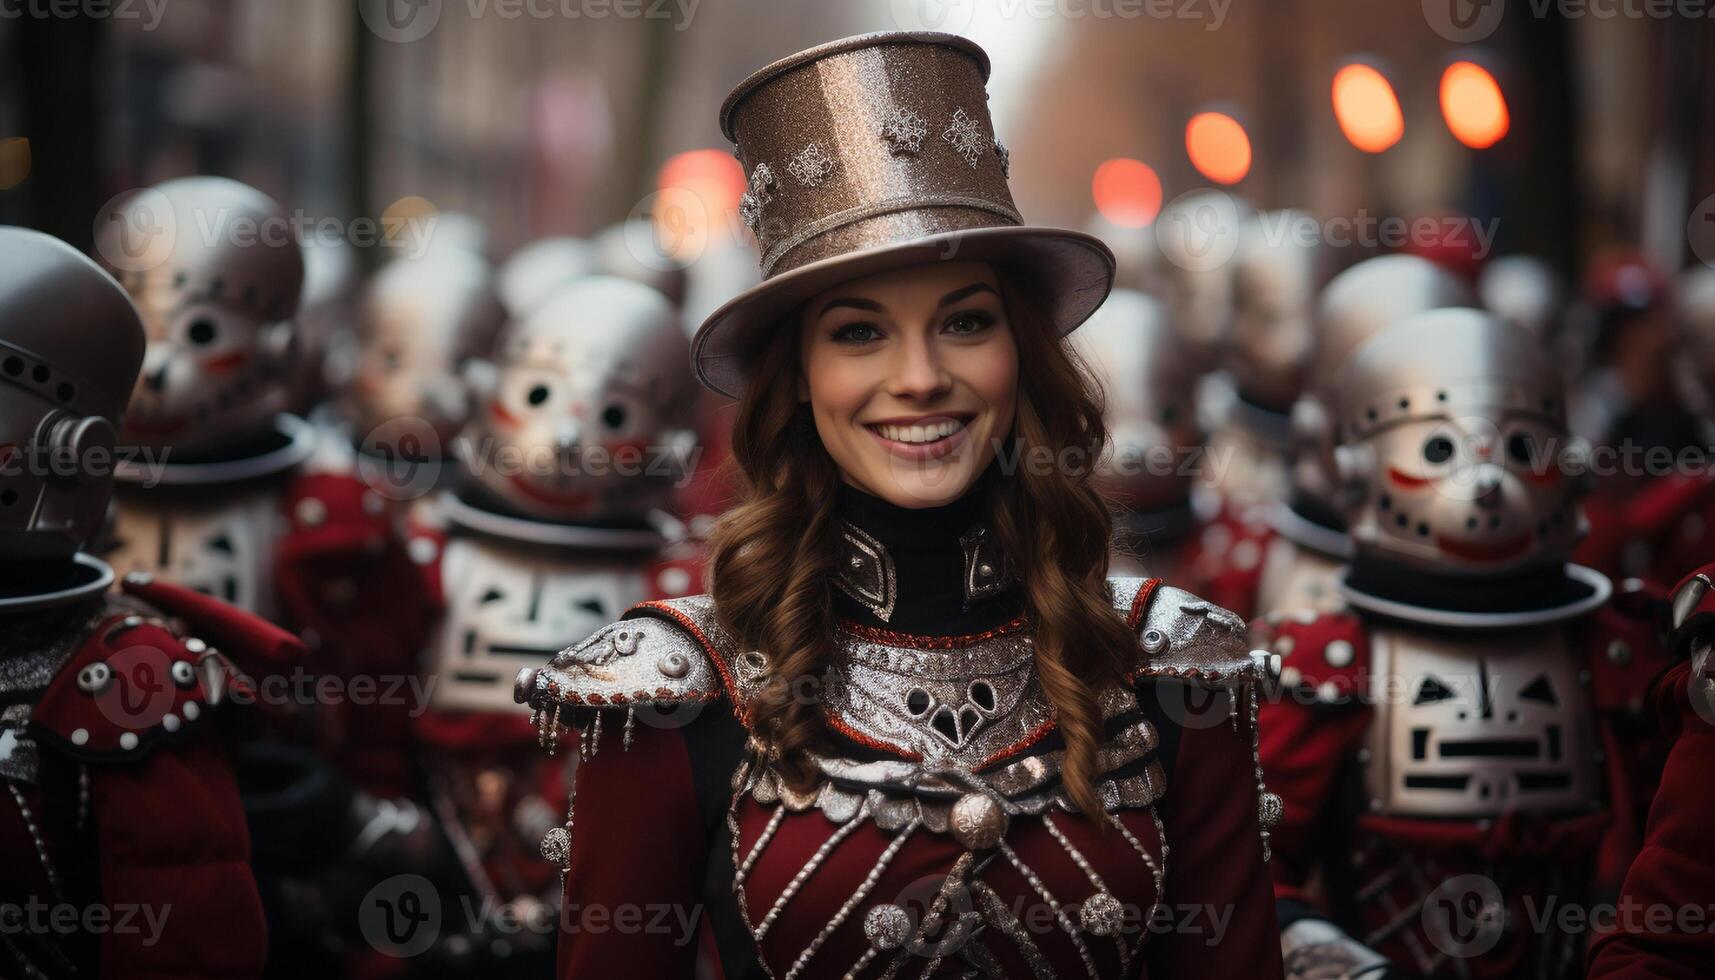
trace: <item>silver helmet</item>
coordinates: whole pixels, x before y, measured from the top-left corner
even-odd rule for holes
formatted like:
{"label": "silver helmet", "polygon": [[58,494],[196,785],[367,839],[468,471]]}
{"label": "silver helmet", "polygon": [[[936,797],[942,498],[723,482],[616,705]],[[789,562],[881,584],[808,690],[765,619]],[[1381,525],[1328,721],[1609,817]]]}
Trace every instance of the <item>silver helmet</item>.
{"label": "silver helmet", "polygon": [[676,306],[683,304],[687,288],[687,264],[677,256],[676,237],[687,233],[665,217],[659,221],[646,218],[634,218],[614,224],[597,233],[592,240],[597,273],[629,279],[654,288]]}
{"label": "silver helmet", "polygon": [[304,276],[304,261],[290,215],[275,201],[249,186],[225,178],[193,177],[171,180],[126,196],[98,221],[97,253],[135,301],[147,331],[148,349],[122,434],[125,443],[196,454],[223,449],[272,429],[273,418],[289,404],[295,315]]}
{"label": "silver helmet", "polygon": [[511,254],[500,267],[496,278],[499,295],[510,317],[520,318],[530,313],[545,299],[567,283],[595,272],[595,248],[589,241],[572,236],[553,236],[532,241]]}
{"label": "silver helmet", "polygon": [[1567,302],[1566,289],[1561,279],[1546,262],[1533,256],[1518,254],[1493,259],[1483,267],[1478,280],[1478,291],[1483,307],[1500,319],[1526,330],[1546,341],[1559,333]]}
{"label": "silver helmet", "polygon": [[1172,325],[1185,337],[1202,366],[1211,367],[1217,362],[1228,338],[1233,309],[1233,259],[1238,248],[1242,229],[1253,210],[1247,202],[1219,191],[1203,190],[1181,195],[1163,208],[1152,225],[1161,259],[1156,265],[1157,291],[1166,304]]}
{"label": "silver helmet", "polygon": [[459,372],[465,360],[489,356],[506,319],[487,263],[473,252],[447,248],[415,258],[401,257],[381,267],[365,288],[360,307],[353,364],[345,402],[345,414],[362,439],[394,421],[421,420],[440,446],[449,446],[467,417],[467,397]]}
{"label": "silver helmet", "polygon": [[1533,335],[1476,310],[1446,309],[1423,313],[1389,328],[1357,349],[1340,374],[1338,469],[1348,491],[1348,528],[1359,550],[1423,570],[1475,574],[1517,571],[1565,560],[1580,537],[1583,523],[1578,502],[1587,447],[1568,434],[1562,381]]}
{"label": "silver helmet", "polygon": [[144,355],[144,331],[127,293],[92,261],[63,241],[31,230],[0,226],[0,367],[0,560],[58,559],[70,556],[101,527],[110,497],[116,432]]}
{"label": "silver helmet", "polygon": [[1335,385],[1340,367],[1357,347],[1383,330],[1421,312],[1441,308],[1475,306],[1475,297],[1462,280],[1445,267],[1417,255],[1395,254],[1363,260],[1333,277],[1323,290],[1317,309],[1317,330],[1306,373],[1304,393],[1293,408],[1293,473],[1295,490],[1332,509],[1339,505],[1333,467]]}
{"label": "silver helmet", "polygon": [[1683,349],[1686,355],[1684,366],[1700,411],[1707,416],[1715,416],[1715,268],[1697,265],[1682,274],[1677,285],[1675,304],[1676,320]]}
{"label": "silver helmet", "polygon": [[1318,282],[1320,253],[1319,240],[1307,232],[1316,227],[1306,213],[1294,211],[1260,212],[1244,224],[1234,264],[1232,324],[1225,357],[1239,392],[1253,402],[1286,413],[1301,392],[1305,364],[1314,340],[1314,307]]}
{"label": "silver helmet", "polygon": [[1171,327],[1160,302],[1130,289],[1115,289],[1088,322],[1071,335],[1080,354],[1102,383],[1113,452],[1102,469],[1103,481],[1125,506],[1138,510],[1155,510],[1182,503],[1190,489],[1190,470],[1181,457],[1201,444],[1193,406],[1198,372],[1188,343]]}
{"label": "silver helmet", "polygon": [[688,427],[697,390],[690,366],[689,341],[673,307],[657,291],[630,280],[597,275],[568,284],[507,330],[490,370],[469,371],[479,390],[477,406],[457,446],[470,480],[519,513],[547,520],[579,522],[635,519],[664,504],[682,474],[695,440]]}

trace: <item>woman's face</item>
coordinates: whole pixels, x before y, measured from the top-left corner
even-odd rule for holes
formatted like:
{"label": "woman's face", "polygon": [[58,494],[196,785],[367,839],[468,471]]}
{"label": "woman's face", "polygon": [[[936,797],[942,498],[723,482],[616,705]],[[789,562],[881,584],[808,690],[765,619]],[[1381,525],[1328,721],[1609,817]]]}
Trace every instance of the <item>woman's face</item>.
{"label": "woman's face", "polygon": [[977,262],[930,262],[849,281],[810,300],[802,315],[802,379],[798,398],[810,404],[820,438],[848,483],[902,507],[919,508],[945,505],[966,493],[994,458],[997,442],[1010,433],[1017,401],[1018,351],[993,268]]}

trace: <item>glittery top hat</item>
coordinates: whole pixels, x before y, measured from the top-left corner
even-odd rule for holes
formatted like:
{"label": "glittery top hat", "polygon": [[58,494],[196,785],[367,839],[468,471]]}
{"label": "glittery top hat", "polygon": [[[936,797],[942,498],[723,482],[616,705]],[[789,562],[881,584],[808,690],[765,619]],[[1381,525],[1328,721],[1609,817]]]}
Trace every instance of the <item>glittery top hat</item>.
{"label": "glittery top hat", "polygon": [[726,303],[705,321],[692,342],[698,377],[709,388],[735,398],[744,389],[747,361],[797,305],[838,283],[897,267],[935,260],[988,262],[1005,268],[1002,274],[1029,287],[1059,335],[1072,330],[1102,304],[1114,278],[1114,258],[1098,239],[1078,232],[1024,225],[1008,190],[1008,152],[992,131],[985,86],[990,64],[980,47],[955,35],[893,31],[857,36],[814,47],[760,69],[735,88],[722,106],[721,123],[749,178],[740,213],[759,241],[763,282]]}

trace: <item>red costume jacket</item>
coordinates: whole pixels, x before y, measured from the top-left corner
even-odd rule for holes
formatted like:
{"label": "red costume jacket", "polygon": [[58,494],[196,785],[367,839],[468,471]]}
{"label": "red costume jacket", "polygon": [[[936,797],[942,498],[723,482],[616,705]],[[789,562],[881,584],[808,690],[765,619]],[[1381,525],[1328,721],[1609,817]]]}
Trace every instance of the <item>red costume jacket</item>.
{"label": "red costume jacket", "polygon": [[248,693],[241,669],[267,668],[296,660],[303,652],[291,635],[204,595],[135,577],[126,581],[123,596],[100,596],[80,606],[32,614],[37,625],[52,624],[52,635],[37,635],[30,647],[10,649],[10,666],[52,669],[43,687],[12,690],[10,708],[27,710],[27,726],[0,728],[8,795],[0,803],[0,857],[10,871],[0,878],[0,894],[9,909],[74,910],[81,928],[11,931],[0,945],[0,960],[28,976],[25,963],[51,977],[81,976],[170,979],[259,977],[268,945],[262,910],[249,864],[250,843],[232,767],[214,727],[222,701]]}
{"label": "red costume jacket", "polygon": [[[748,735],[729,693],[647,712],[621,735],[616,718],[593,741],[600,750],[580,765],[558,950],[561,978],[605,976],[691,977],[699,965],[728,980],[762,976],[758,954],[777,976],[838,976],[871,950],[863,906],[891,902],[923,913],[964,848],[945,832],[884,832],[871,820],[839,825],[814,806],[798,812],[764,806],[748,795],[734,801],[734,781]],[[1150,764],[1160,766],[1163,792],[1153,807],[1119,809],[1114,815],[1123,832],[1074,813],[1013,817],[1004,839],[1018,861],[995,852],[977,876],[991,891],[958,888],[948,902],[949,918],[987,916],[995,901],[1011,911],[1045,966],[1059,976],[1226,978],[1279,976],[1278,938],[1262,850],[1251,727],[1243,708],[1229,716],[1227,697],[1244,698],[1245,687],[1222,691],[1220,675],[1143,670],[1135,682],[1138,708],[1159,735]],[[1126,908],[1132,932],[1119,937],[1072,931],[1065,920],[1098,877]],[[1032,968],[1014,934],[1000,935],[992,927],[979,940],[1005,977],[1031,977]],[[870,630],[873,642],[932,650],[961,649],[983,637],[925,637]],[[1055,749],[1060,739],[1050,724],[993,765]],[[603,634],[659,616],[704,636],[695,620],[655,603]],[[896,751],[847,731],[835,720],[842,747],[879,759],[900,758]],[[915,976],[929,966],[945,933],[932,933],[902,974]],[[957,976],[962,968],[953,940],[933,976]],[[879,976],[892,954],[872,955],[856,975]],[[1152,600],[1153,586],[1141,590],[1131,613],[1134,626]],[[743,870],[742,901],[734,898],[735,864]],[[705,651],[715,664],[729,656],[710,645]],[[628,704],[597,695],[581,704]],[[1067,842],[1083,857],[1084,867],[1068,859]],[[811,875],[803,871],[817,853],[824,859]],[[1150,875],[1165,860],[1164,879]],[[659,649],[647,638],[637,650]]]}
{"label": "red costume jacket", "polygon": [[1586,506],[1591,532],[1577,551],[1576,560],[1615,577],[1641,577],[1664,589],[1705,564],[1715,545],[1715,477],[1703,475],[1669,475],[1647,481],[1638,492],[1621,498],[1611,494],[1596,494],[1587,499]]}
{"label": "red costume jacket", "polygon": [[[1656,684],[1651,701],[1668,735],[1675,739],[1650,810],[1644,846],[1633,862],[1616,901],[1613,925],[1592,946],[1589,970],[1591,980],[1627,977],[1667,979],[1708,977],[1715,964],[1715,837],[1710,834],[1715,818],[1715,795],[1709,780],[1715,769],[1715,661],[1704,646],[1715,631],[1715,599],[1705,592],[1675,638],[1692,659],[1673,668]],[[1713,565],[1698,574],[1715,574]]]}
{"label": "red costume jacket", "polygon": [[416,677],[421,653],[441,611],[438,589],[425,587],[426,570],[438,560],[438,541],[431,535],[405,539],[399,502],[385,499],[354,474],[317,472],[294,479],[283,503],[286,528],[277,552],[274,577],[284,618],[312,645],[316,673],[337,678],[348,695],[318,706],[314,738],[319,749],[365,791],[383,798],[407,795],[412,788],[412,717],[423,708],[405,696],[380,696],[410,689],[399,681]]}

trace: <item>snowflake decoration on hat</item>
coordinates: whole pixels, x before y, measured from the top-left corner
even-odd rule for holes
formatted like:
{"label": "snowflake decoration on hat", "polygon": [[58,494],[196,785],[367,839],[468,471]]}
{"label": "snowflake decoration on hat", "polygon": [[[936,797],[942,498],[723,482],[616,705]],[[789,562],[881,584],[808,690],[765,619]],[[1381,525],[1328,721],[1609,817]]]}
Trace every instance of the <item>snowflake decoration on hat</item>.
{"label": "snowflake decoration on hat", "polygon": [[992,141],[985,138],[977,121],[960,108],[956,109],[949,126],[941,135],[942,139],[952,145],[955,150],[974,170],[977,166],[982,153]]}
{"label": "snowflake decoration on hat", "polygon": [[889,144],[891,153],[896,156],[903,154],[914,155],[920,150],[921,144],[928,131],[928,124],[924,118],[912,110],[896,106],[888,114],[881,129],[881,135]]}
{"label": "snowflake decoration on hat", "polygon": [[759,235],[763,216],[763,209],[773,198],[773,191],[778,184],[771,167],[766,163],[759,163],[753,171],[749,181],[749,190],[741,195],[739,210],[741,219],[754,234]]}
{"label": "snowflake decoration on hat", "polygon": [[1003,142],[997,138],[993,140],[993,148],[999,159],[1002,172],[1004,178],[1010,178],[1010,152]]}
{"label": "snowflake decoration on hat", "polygon": [[791,161],[788,166],[789,172],[806,187],[815,187],[827,178],[835,168],[834,160],[815,142],[810,142]]}

